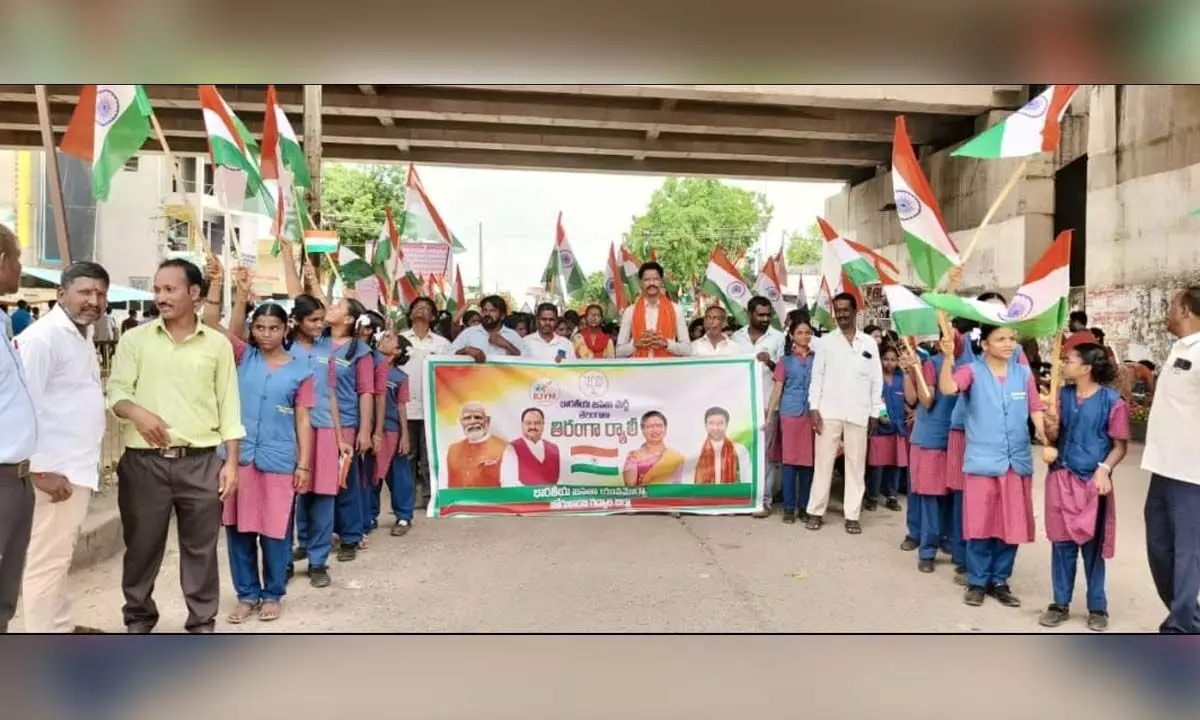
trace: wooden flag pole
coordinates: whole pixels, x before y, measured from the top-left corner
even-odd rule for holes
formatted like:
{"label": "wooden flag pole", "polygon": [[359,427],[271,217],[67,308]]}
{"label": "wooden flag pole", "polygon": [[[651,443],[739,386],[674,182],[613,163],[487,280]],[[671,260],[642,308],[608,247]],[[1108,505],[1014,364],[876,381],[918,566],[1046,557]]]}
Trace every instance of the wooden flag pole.
{"label": "wooden flag pole", "polygon": [[54,136],[50,118],[47,89],[45,84],[37,84],[35,88],[39,122],[42,137],[46,172],[51,195],[57,243],[62,267],[66,268],[71,262],[69,239],[65,210],[65,204],[59,172],[57,149],[54,142]]}
{"label": "wooden flag pole", "polygon": [[187,200],[187,189],[183,182],[177,160],[171,149],[155,112],[152,108],[149,117],[152,126],[172,174],[173,179],[181,195],[184,199],[184,205],[189,226],[189,247],[211,254],[211,247],[206,248],[206,244],[198,226],[199,222],[190,204]]}
{"label": "wooden flag pole", "polygon": [[915,347],[915,342],[912,337],[905,337],[903,346],[908,353],[916,362],[915,374],[918,385],[923,393],[932,396],[932,394],[923,374],[923,368],[921,365],[919,356],[916,352]]}
{"label": "wooden flag pole", "polygon": [[[973,253],[984,230],[994,216],[1009,193],[1014,189],[1016,184],[1023,176],[1032,156],[1026,156],[1018,166],[986,213],[980,225],[976,228],[967,247],[960,257],[959,267],[965,267],[968,259]],[[952,293],[957,288],[957,283],[952,282],[950,289]]]}
{"label": "wooden flag pole", "polygon": [[[1058,399],[1061,382],[1061,368],[1062,362],[1061,358],[1063,339],[1063,333],[1060,327],[1056,334],[1053,349],[1051,365],[1050,396],[1047,403],[1050,413],[1057,414],[1058,410]],[[1043,451],[1043,460],[1049,465],[1056,461],[1058,456],[1057,448],[1046,446]]]}

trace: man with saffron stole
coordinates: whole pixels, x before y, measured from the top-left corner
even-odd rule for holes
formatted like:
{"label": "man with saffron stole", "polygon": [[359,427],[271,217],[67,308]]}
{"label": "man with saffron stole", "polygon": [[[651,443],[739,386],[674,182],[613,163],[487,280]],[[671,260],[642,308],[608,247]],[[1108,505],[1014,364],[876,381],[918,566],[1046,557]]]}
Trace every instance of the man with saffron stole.
{"label": "man with saffron stole", "polygon": [[623,467],[622,476],[626,486],[639,486],[653,484],[677,484],[681,482],[685,457],[680,453],[665,446],[667,423],[665,416],[660,411],[649,411],[642,416],[640,426],[645,441],[641,447],[631,452],[627,457]]}
{"label": "man with saffron stole", "polygon": [[447,487],[452,489],[465,488],[501,488],[500,475],[501,460],[508,443],[490,434],[490,418],[485,407],[476,401],[464,404],[460,412],[460,424],[464,433],[464,438],[450,445],[447,451]]}
{"label": "man with saffron stole", "polygon": [[748,452],[745,447],[732,441],[726,434],[729,420],[728,411],[720,407],[711,407],[705,413],[705,426],[707,436],[692,475],[694,484],[700,485],[715,484],[751,483],[750,474],[751,466]]}
{"label": "man with saffron stole", "polygon": [[576,356],[580,359],[610,359],[615,357],[615,347],[612,339],[602,328],[604,321],[603,309],[597,304],[592,304],[587,307],[584,314],[585,318],[585,325],[575,337],[574,345]]}
{"label": "man with saffron stole", "polygon": [[616,351],[616,357],[655,358],[677,357],[691,355],[691,347],[686,325],[681,309],[667,298],[663,289],[664,279],[662,266],[655,262],[646,262],[639,268],[638,275],[643,290],[635,304],[625,310],[622,316]]}

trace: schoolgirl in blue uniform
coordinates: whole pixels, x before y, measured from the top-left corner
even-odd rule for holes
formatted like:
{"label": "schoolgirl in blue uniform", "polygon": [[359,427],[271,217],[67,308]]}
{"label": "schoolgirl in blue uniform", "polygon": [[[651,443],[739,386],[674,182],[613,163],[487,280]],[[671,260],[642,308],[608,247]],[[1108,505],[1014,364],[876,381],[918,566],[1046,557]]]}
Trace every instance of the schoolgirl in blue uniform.
{"label": "schoolgirl in blue uniform", "polygon": [[897,346],[885,342],[880,351],[883,374],[882,394],[888,421],[878,423],[868,442],[868,478],[864,509],[870,511],[876,510],[880,493],[884,494],[886,507],[894,512],[902,510],[897,498],[902,473],[909,465],[908,429],[905,423],[908,407],[904,386],[904,371],[899,368],[899,351]]}
{"label": "schoolgirl in blue uniform", "polygon": [[411,443],[406,407],[410,399],[408,374],[402,368],[409,360],[410,343],[406,338],[390,332],[383,334],[377,349],[387,360],[387,372],[382,382],[384,400],[383,423],[377,423],[376,442],[379,449],[375,473],[376,483],[387,483],[394,520],[391,536],[405,536],[411,528],[415,497],[414,475],[410,457]]}
{"label": "schoolgirl in blue uniform", "polygon": [[[906,401],[916,405],[915,421],[910,440],[909,483],[907,525],[907,534],[900,547],[906,551],[918,550],[918,571],[929,573],[934,572],[936,555],[941,544],[942,526],[939,499],[947,494],[945,470],[950,421],[956,398],[946,396],[938,386],[936,380],[943,367],[952,364],[953,354],[940,353],[924,361],[918,370],[914,357],[904,359]],[[917,380],[916,372],[921,372],[925,381],[923,386]]]}
{"label": "schoolgirl in blue uniform", "polygon": [[812,484],[814,468],[814,431],[808,405],[809,389],[814,358],[812,343],[816,333],[805,313],[793,319],[789,327],[783,354],[774,371],[775,384],[767,409],[766,421],[771,423],[773,413],[778,410],[783,468],[783,523],[795,523],[798,509],[802,521],[807,519],[806,511]]}

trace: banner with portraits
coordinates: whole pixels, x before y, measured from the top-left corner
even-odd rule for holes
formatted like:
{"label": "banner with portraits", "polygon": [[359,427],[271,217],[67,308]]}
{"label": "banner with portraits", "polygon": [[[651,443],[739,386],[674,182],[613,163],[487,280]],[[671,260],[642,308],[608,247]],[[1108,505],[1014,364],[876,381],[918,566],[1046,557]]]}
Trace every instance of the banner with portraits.
{"label": "banner with portraits", "polygon": [[427,395],[425,424],[433,498],[429,506],[429,516],[476,515],[606,514],[636,512],[680,512],[704,514],[750,513],[762,508],[765,453],[763,434],[765,390],[755,358],[747,357],[646,360],[541,362],[502,358],[477,364],[464,357],[429,357],[424,368]]}

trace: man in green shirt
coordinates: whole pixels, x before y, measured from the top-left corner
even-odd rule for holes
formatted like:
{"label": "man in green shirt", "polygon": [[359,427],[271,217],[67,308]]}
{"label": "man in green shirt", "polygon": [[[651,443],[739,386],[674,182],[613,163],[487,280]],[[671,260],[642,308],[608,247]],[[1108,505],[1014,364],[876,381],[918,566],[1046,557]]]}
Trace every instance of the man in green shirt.
{"label": "man in green shirt", "polygon": [[[128,423],[122,432],[126,450],[118,465],[118,501],[126,547],[123,566],[124,620],[129,633],[151,632],[160,615],[151,595],[164,553],[172,508],[176,516],[181,568],[181,585],[189,613],[185,628],[192,633],[212,632],[218,607],[220,586],[217,549],[223,501],[236,491],[240,439],[245,435],[241,420],[235,362],[230,342],[220,333],[198,323],[197,310],[203,279],[200,269],[186,260],[172,259],[161,263],[154,279],[155,303],[162,317],[125,333],[117,347],[108,384],[108,404],[117,416]],[[224,461],[215,452],[222,443],[226,449]]]}

